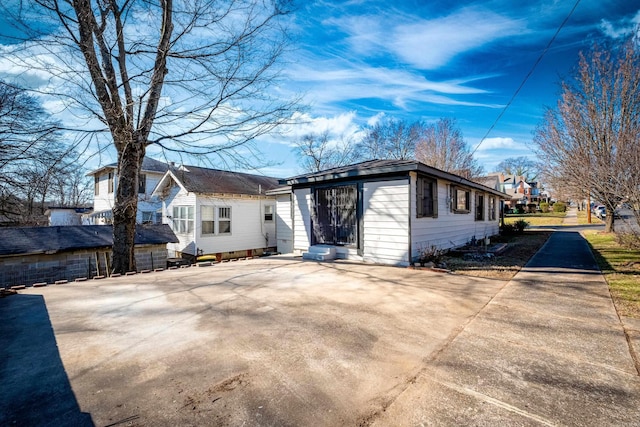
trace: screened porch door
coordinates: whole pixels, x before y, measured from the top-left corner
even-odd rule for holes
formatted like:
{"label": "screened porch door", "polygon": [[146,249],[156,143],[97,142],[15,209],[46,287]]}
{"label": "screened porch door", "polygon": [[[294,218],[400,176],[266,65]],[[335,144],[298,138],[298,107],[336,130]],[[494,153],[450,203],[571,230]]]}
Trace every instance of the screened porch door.
{"label": "screened porch door", "polygon": [[336,187],[316,189],[315,194],[315,210],[313,229],[314,238],[313,244],[324,244],[353,246],[357,245],[357,185],[346,185]]}

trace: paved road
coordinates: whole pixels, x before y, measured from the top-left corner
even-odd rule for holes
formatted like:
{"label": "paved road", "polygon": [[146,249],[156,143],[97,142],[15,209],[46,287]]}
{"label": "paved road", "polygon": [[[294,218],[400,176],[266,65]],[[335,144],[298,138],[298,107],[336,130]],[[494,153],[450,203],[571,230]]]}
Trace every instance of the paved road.
{"label": "paved road", "polygon": [[545,245],[515,277],[433,361],[429,361],[414,383],[386,409],[374,425],[461,425],[640,426],[640,377],[622,326],[611,300],[607,285],[599,271],[585,240],[576,231],[556,231]]}

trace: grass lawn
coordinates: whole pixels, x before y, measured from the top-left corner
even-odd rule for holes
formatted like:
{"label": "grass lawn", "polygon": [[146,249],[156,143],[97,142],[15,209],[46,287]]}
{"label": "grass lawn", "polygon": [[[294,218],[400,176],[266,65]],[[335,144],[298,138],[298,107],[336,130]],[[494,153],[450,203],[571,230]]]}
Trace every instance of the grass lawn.
{"label": "grass lawn", "polygon": [[[578,224],[581,225],[585,225],[589,224],[587,220],[587,211],[578,211],[577,215],[578,217]],[[591,218],[591,223],[594,224],[600,224],[604,222],[602,221],[596,217],[596,215],[592,213]]]}
{"label": "grass lawn", "polygon": [[508,244],[508,248],[503,254],[490,259],[476,260],[467,260],[460,257],[446,256],[442,259],[446,264],[448,269],[458,274],[502,280],[509,280],[519,271],[547,240],[552,232],[540,230],[530,230],[518,235],[496,238],[492,238],[492,243],[503,242]]}
{"label": "grass lawn", "polygon": [[590,230],[583,233],[590,245],[597,261],[609,285],[615,304],[620,315],[635,318],[640,318],[640,251],[621,247],[616,241],[614,233],[603,233]]}
{"label": "grass lawn", "polygon": [[562,225],[563,220],[567,213],[555,213],[551,212],[549,213],[523,214],[515,214],[505,215],[505,223],[513,223],[517,221],[522,219],[528,222],[530,226],[541,226]]}

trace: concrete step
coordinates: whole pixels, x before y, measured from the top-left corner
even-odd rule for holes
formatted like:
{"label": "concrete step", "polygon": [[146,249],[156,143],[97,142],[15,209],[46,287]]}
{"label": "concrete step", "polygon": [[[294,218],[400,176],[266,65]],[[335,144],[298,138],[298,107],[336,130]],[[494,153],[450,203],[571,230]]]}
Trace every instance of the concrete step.
{"label": "concrete step", "polygon": [[304,252],[302,255],[303,260],[310,260],[323,262],[324,261],[333,261],[335,258],[335,253],[334,255],[328,254],[321,254],[308,252]]}
{"label": "concrete step", "polygon": [[308,253],[315,254],[325,255],[329,255],[335,257],[336,252],[336,248],[332,246],[324,245],[315,245],[310,247],[309,248]]}

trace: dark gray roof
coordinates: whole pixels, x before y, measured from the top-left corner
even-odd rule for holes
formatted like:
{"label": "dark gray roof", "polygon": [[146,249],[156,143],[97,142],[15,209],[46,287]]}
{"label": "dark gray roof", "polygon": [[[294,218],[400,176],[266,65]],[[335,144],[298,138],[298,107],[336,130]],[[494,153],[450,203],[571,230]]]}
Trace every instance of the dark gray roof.
{"label": "dark gray roof", "polygon": [[421,172],[430,176],[447,180],[453,183],[483,190],[501,197],[505,197],[504,193],[477,183],[455,174],[443,171],[414,160],[372,160],[354,164],[288,178],[280,182],[284,184],[295,186],[303,186],[314,183],[344,180],[366,177],[380,177],[403,174],[406,174],[411,171]]}
{"label": "dark gray roof", "polygon": [[[150,172],[165,173],[169,169],[169,165],[163,162],[153,159],[149,157],[144,157],[141,170],[143,172]],[[106,169],[117,169],[119,163],[115,162],[106,165],[87,174],[88,175],[92,175],[100,172]]]}
{"label": "dark gray roof", "polygon": [[185,188],[187,191],[200,194],[215,193],[241,194],[252,195],[263,195],[267,191],[279,187],[279,179],[275,178],[257,175],[213,169],[190,166],[181,166],[179,167],[172,167],[169,169]]}
{"label": "dark gray roof", "polygon": [[[106,247],[111,247],[113,242],[112,225],[79,225],[77,226],[23,227],[16,227],[0,228],[0,256],[21,255],[44,253],[55,253],[73,250]],[[137,225],[135,243],[140,245],[145,244],[156,244],[177,243],[178,240],[168,224],[159,225]]]}

